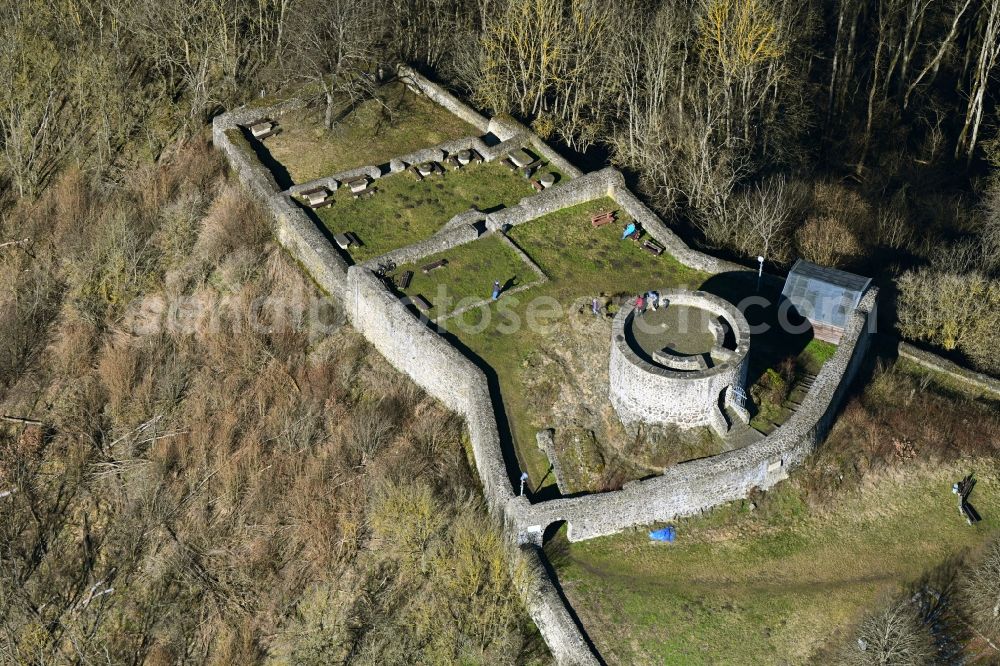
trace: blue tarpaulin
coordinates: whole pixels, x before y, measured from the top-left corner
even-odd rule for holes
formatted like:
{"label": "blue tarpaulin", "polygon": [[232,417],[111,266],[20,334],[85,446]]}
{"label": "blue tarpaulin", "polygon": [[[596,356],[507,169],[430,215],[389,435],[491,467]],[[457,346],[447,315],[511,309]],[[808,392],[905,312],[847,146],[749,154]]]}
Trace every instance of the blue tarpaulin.
{"label": "blue tarpaulin", "polygon": [[658,541],[670,543],[674,542],[676,535],[674,526],[669,526],[661,529],[648,532],[651,539]]}

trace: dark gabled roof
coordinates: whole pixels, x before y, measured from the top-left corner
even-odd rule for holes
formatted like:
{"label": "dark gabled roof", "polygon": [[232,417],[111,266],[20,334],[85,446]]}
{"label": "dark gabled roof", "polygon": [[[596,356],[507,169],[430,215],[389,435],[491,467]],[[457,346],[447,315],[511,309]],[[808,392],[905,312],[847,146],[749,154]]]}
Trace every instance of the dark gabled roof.
{"label": "dark gabled roof", "polygon": [[800,313],[811,321],[825,324],[845,329],[849,315],[857,306],[872,279],[835,269],[826,267],[799,259],[789,273],[781,294],[790,301]]}

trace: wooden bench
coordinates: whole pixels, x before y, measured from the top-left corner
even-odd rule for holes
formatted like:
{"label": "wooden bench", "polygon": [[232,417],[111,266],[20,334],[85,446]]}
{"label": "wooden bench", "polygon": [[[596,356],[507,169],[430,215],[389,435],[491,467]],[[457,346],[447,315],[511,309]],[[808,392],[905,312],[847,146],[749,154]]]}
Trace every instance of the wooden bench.
{"label": "wooden bench", "polygon": [[413,295],[412,300],[417,308],[426,313],[432,306],[422,295],[418,294],[414,296]]}
{"label": "wooden bench", "polygon": [[445,259],[440,259],[440,260],[430,263],[421,267],[422,273],[427,274],[434,270],[447,265],[449,260]]}
{"label": "wooden bench", "polygon": [[647,251],[656,256],[660,256],[664,252],[665,248],[657,242],[653,240],[647,239],[642,242],[642,248]]}
{"label": "wooden bench", "polygon": [[336,234],[333,238],[336,243],[341,249],[346,250],[352,243],[351,238],[346,234]]}
{"label": "wooden bench", "polygon": [[517,167],[513,161],[508,158],[505,158],[500,162],[511,171],[516,171]]}
{"label": "wooden bench", "polygon": [[604,226],[613,222],[614,220],[615,214],[612,210],[611,212],[604,212],[596,214],[591,217],[591,221],[592,227],[597,228]]}
{"label": "wooden bench", "polygon": [[411,172],[415,177],[418,182],[423,180],[424,178],[419,172],[415,166],[412,165],[407,168],[407,171]]}
{"label": "wooden bench", "polygon": [[398,287],[404,290],[409,287],[414,274],[413,271],[405,271],[400,277],[397,282]]}
{"label": "wooden bench", "polygon": [[375,193],[375,188],[372,187],[357,191],[352,194],[353,199],[367,199],[372,197]]}
{"label": "wooden bench", "polygon": [[328,189],[323,186],[300,192],[299,195],[305,199],[307,204],[310,208],[317,209],[323,207],[333,205],[333,200]]}
{"label": "wooden bench", "polygon": [[345,234],[349,240],[352,245],[355,245],[360,247],[364,246],[360,239],[354,232],[349,231],[345,233]]}
{"label": "wooden bench", "polygon": [[535,179],[531,179],[530,182],[533,188],[536,192],[540,192],[545,188],[539,181]]}

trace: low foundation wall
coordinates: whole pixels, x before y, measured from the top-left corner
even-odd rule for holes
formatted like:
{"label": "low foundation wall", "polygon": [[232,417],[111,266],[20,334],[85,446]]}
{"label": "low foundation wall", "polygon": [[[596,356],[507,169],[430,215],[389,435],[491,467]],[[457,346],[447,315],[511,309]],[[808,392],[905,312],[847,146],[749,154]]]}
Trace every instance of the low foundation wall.
{"label": "low foundation wall", "polygon": [[898,344],[898,355],[923,367],[942,374],[971,388],[980,391],[993,397],[1000,397],[1000,380],[965,368],[938,355],[918,348],[901,340]]}
{"label": "low foundation wall", "polygon": [[423,241],[406,247],[391,251],[381,256],[361,264],[366,267],[373,268],[384,262],[390,261],[398,265],[414,262],[431,255],[446,251],[476,240],[481,236],[479,232],[472,224],[466,224],[443,231]]}
{"label": "low foundation wall", "polygon": [[487,215],[487,226],[492,230],[500,230],[506,225],[517,226],[562,209],[611,195],[610,185],[616,170],[610,168],[579,177],[567,183],[558,185],[533,196],[522,199],[517,205]]}
{"label": "low foundation wall", "polygon": [[373,181],[381,177],[381,170],[376,166],[361,166],[346,171],[312,180],[292,187],[287,192],[290,194],[296,194],[322,187],[332,191],[336,190],[339,186],[347,181],[364,176]]}

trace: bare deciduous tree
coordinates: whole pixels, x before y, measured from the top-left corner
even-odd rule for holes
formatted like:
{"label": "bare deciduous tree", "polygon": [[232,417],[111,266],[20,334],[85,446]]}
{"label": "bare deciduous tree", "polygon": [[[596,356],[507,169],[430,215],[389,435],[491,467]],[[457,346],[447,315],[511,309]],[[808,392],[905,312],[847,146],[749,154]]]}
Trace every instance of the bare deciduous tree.
{"label": "bare deciduous tree", "polygon": [[847,666],[921,666],[931,663],[934,655],[933,646],[929,632],[922,626],[915,609],[905,602],[895,602],[882,610],[866,618],[857,629],[854,640],[843,649],[841,662]]}
{"label": "bare deciduous tree", "polygon": [[373,94],[377,81],[373,71],[377,55],[376,46],[381,25],[378,4],[365,0],[308,0],[298,5],[288,27],[297,37],[286,44],[286,61],[297,73],[299,77],[314,85],[321,93],[325,103],[324,124],[327,129],[333,128],[337,105],[350,105]]}
{"label": "bare deciduous tree", "polygon": [[982,556],[970,569],[964,580],[963,590],[969,604],[969,610],[978,628],[994,638],[1000,638],[1000,540],[994,539],[986,547]]}

